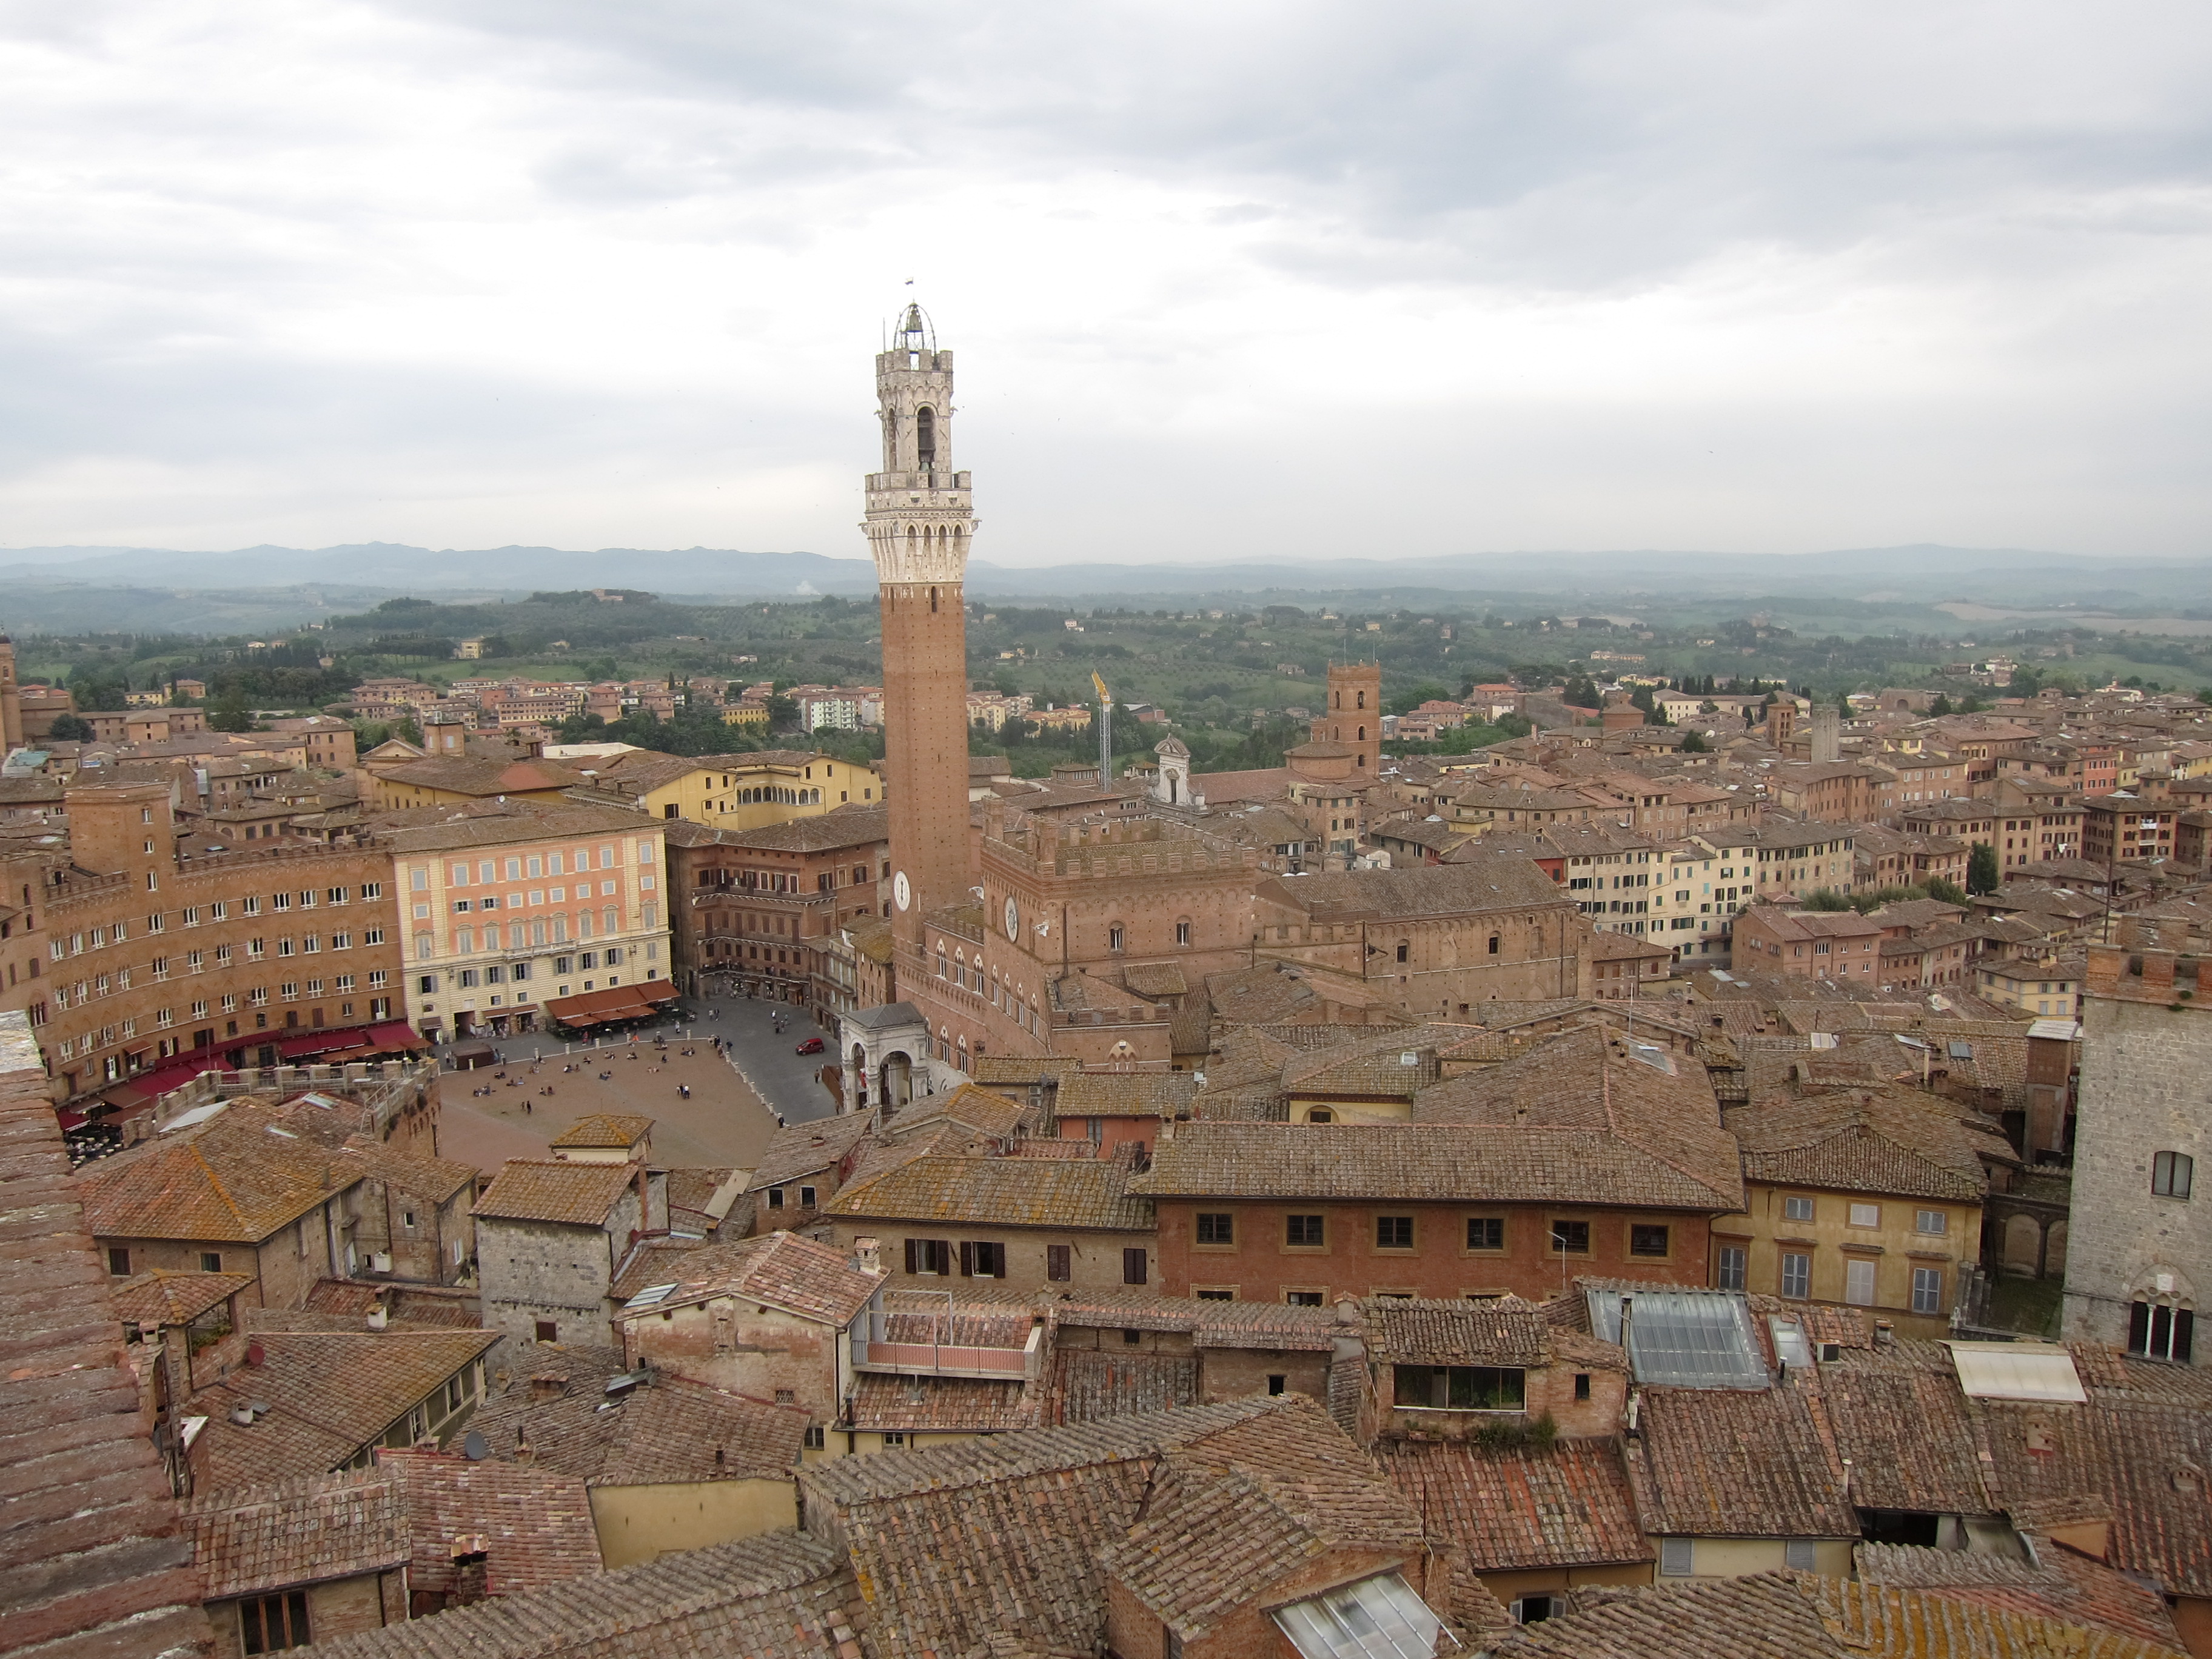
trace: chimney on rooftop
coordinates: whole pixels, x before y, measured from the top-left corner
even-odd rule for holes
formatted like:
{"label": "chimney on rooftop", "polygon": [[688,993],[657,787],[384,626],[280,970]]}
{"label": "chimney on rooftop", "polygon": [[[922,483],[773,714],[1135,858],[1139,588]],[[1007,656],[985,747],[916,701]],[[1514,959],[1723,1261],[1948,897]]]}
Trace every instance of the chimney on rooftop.
{"label": "chimney on rooftop", "polygon": [[2084,989],[2091,994],[2110,994],[2117,992],[2125,967],[2126,951],[2120,945],[2090,943],[2087,948],[2087,969]]}
{"label": "chimney on rooftop", "polygon": [[2171,992],[2174,983],[2177,953],[2170,949],[2145,948],[2142,953],[2142,978],[2144,989]]}
{"label": "chimney on rooftop", "polygon": [[872,1237],[859,1237],[854,1239],[854,1262],[859,1270],[873,1276],[882,1276],[884,1270],[881,1261],[880,1240]]}

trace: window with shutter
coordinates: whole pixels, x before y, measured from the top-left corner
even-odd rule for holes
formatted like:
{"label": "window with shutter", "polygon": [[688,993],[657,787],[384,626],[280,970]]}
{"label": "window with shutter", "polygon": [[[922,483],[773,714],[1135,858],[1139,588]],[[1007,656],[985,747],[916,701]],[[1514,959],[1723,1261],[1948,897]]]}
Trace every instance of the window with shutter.
{"label": "window with shutter", "polygon": [[1664,1576],[1689,1576],[1692,1571],[1693,1540],[1686,1537],[1663,1537],[1660,1541],[1659,1572]]}
{"label": "window with shutter", "polygon": [[1123,1283],[1132,1285],[1143,1285],[1148,1282],[1147,1264],[1147,1251],[1141,1248],[1130,1248],[1123,1250]]}
{"label": "window with shutter", "polygon": [[1071,1246],[1062,1245],[1048,1245],[1046,1249],[1048,1280],[1054,1282],[1067,1282],[1071,1277]]}

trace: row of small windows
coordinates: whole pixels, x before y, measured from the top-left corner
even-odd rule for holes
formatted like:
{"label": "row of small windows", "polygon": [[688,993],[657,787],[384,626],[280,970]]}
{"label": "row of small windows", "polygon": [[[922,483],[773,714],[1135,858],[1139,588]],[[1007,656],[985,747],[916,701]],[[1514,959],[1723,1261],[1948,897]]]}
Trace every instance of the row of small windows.
{"label": "row of small windows", "polygon": [[[1291,1214],[1284,1218],[1284,1245],[1290,1249],[1327,1249],[1328,1243],[1328,1218],[1320,1214]],[[1384,1215],[1374,1217],[1374,1245],[1376,1249],[1412,1251],[1415,1247],[1415,1218],[1410,1215]],[[1561,1218],[1550,1222],[1547,1238],[1550,1249],[1560,1255],[1588,1255],[1590,1251],[1591,1224],[1584,1220]],[[1671,1251],[1671,1230],[1667,1224],[1638,1223],[1629,1228],[1629,1254],[1638,1257],[1666,1258]],[[1236,1218],[1233,1212],[1198,1212],[1194,1218],[1194,1243],[1202,1246],[1233,1246],[1236,1242]],[[1505,1218],[1476,1217],[1465,1220],[1467,1250],[1503,1252],[1505,1248]]]}

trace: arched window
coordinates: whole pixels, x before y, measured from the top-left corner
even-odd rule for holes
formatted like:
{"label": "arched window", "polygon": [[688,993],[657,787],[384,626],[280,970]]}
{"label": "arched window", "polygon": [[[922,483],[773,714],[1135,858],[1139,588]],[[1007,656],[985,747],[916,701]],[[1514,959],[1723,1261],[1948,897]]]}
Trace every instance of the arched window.
{"label": "arched window", "polygon": [[2161,1304],[2137,1301],[2131,1304],[2127,1351],[2134,1356],[2187,1363],[2191,1358],[2193,1345],[2193,1311]]}
{"label": "arched window", "polygon": [[1398,963],[1404,963],[1409,961],[1410,948],[1408,941],[1401,941],[1396,945],[1395,958]]}
{"label": "arched window", "polygon": [[915,424],[917,456],[920,465],[926,470],[933,466],[936,451],[935,434],[935,417],[933,409],[924,405],[916,411]]}
{"label": "arched window", "polygon": [[1362,725],[1357,728],[1357,737],[1358,741],[1364,742],[1365,736],[1365,727]]}
{"label": "arched window", "polygon": [[929,591],[929,608],[932,614],[937,613],[939,609],[939,596],[937,587],[932,586]]}
{"label": "arched window", "polygon": [[1489,935],[1487,945],[1487,954],[1493,956],[1500,953],[1500,936],[1497,934]]}
{"label": "arched window", "polygon": [[2167,1151],[2155,1153],[2153,1164],[2151,1189],[2154,1194],[2185,1200],[2191,1197],[2193,1180],[2193,1160],[2189,1155]]}
{"label": "arched window", "polygon": [[1328,1109],[1316,1108],[1310,1109],[1307,1121],[1310,1123],[1328,1124],[1334,1121],[1334,1112]]}
{"label": "arched window", "polygon": [[1363,689],[1356,693],[1356,708],[1364,709],[1364,693]]}

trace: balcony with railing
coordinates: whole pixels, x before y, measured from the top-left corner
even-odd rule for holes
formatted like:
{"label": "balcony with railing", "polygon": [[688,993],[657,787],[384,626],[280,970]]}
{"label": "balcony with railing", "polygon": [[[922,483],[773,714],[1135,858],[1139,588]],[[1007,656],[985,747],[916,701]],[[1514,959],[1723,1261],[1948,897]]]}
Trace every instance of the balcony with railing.
{"label": "balcony with railing", "polygon": [[957,1304],[951,1292],[880,1291],[856,1316],[849,1331],[853,1368],[860,1372],[1016,1381],[1034,1380],[1040,1375],[1045,1341],[1044,1331],[1025,1307]]}

